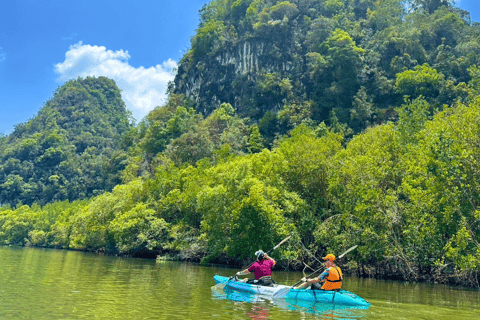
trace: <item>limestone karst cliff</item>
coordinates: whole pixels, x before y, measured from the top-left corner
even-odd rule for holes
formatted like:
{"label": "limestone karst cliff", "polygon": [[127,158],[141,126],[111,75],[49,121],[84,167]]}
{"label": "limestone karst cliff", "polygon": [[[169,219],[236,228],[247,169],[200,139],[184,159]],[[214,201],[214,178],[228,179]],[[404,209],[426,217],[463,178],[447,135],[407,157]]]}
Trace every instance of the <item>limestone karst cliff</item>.
{"label": "limestone karst cliff", "polygon": [[[300,110],[313,121],[330,123],[333,117],[358,132],[370,125],[393,119],[396,108],[402,104],[406,95],[413,99],[423,96],[436,108],[462,97],[460,84],[471,79],[468,68],[475,64],[480,64],[480,47],[474,44],[480,40],[480,26],[470,21],[468,14],[445,0],[433,10],[423,6],[420,0],[409,11],[400,0],[385,1],[363,0],[293,0],[289,1],[267,0],[216,0],[208,3],[200,12],[201,19],[196,33],[191,40],[191,47],[180,61],[174,84],[174,92],[186,95],[195,101],[195,109],[207,115],[224,102],[230,103],[240,115],[260,120],[267,111]],[[422,74],[438,74],[438,81]],[[425,87],[429,95],[421,94]],[[399,83],[398,78],[407,79]]]}
{"label": "limestone karst cliff", "polygon": [[[185,94],[197,103],[197,110],[205,114],[209,114],[223,102],[231,103],[240,114],[251,115],[249,108],[256,103],[258,91],[257,84],[258,78],[266,74],[275,74],[280,78],[289,77],[292,69],[293,59],[290,53],[286,51],[279,57],[274,56],[274,52],[279,50],[275,42],[264,39],[250,39],[237,42],[225,47],[214,55],[202,57],[194,67],[182,64],[175,79],[175,84],[177,92]],[[283,101],[273,99],[268,106],[267,109],[280,109]]]}

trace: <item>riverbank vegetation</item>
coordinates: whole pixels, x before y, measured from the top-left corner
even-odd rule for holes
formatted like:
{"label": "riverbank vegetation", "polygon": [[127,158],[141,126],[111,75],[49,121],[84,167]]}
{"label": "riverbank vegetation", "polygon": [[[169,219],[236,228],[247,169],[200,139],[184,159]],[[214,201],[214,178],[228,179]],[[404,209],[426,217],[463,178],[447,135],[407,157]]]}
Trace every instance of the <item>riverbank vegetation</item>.
{"label": "riverbank vegetation", "polygon": [[[177,164],[169,155],[179,151],[168,147],[154,158],[154,171],[136,177],[131,172],[141,167],[133,157],[125,172],[127,182],[117,186],[111,191],[87,200],[54,202],[43,207],[20,205],[14,208],[4,207],[0,209],[0,241],[4,244],[30,245],[96,251],[137,256],[164,255],[194,261],[240,264],[259,248],[267,250],[289,234],[296,237],[273,254],[283,266],[299,267],[301,261],[313,263],[297,241],[301,241],[317,256],[327,252],[339,253],[353,244],[359,244],[358,249],[350,254],[344,267],[368,276],[394,277],[414,281],[424,280],[459,283],[477,286],[476,278],[480,261],[479,191],[480,153],[480,99],[474,94],[478,89],[474,81],[470,85],[472,97],[467,104],[458,103],[432,115],[427,102],[421,98],[406,102],[400,110],[398,124],[388,123],[368,129],[343,145],[342,135],[322,124],[317,126],[300,125],[278,141],[274,148],[242,153],[227,143],[194,163]],[[222,140],[214,129],[221,127],[237,130],[242,124],[228,105],[224,105],[213,114],[174,140],[179,146],[186,137],[204,131],[205,138]],[[182,114],[186,123],[196,116],[179,106],[166,123]],[[252,129],[250,135],[243,135],[242,148],[254,147]],[[238,135],[228,135],[228,131],[218,131],[234,140]],[[203,148],[198,144],[187,144],[187,148]],[[194,155],[205,151],[189,150]]]}
{"label": "riverbank vegetation", "polygon": [[[468,24],[460,11],[445,3],[427,12],[421,1],[411,2],[419,7],[408,19],[400,20],[381,11],[399,1],[355,1],[365,6],[370,26],[389,39],[377,52],[389,56],[390,73],[359,68],[341,69],[355,79],[355,92],[344,95],[340,89],[352,85],[334,80],[333,60],[354,56],[359,62],[369,59],[384,63],[386,59],[364,54],[377,51],[355,43],[343,29],[321,27],[336,17],[333,13],[343,1],[304,1],[322,12],[332,11],[327,20],[310,21],[311,26],[326,33],[320,45],[310,33],[311,50],[304,53],[311,65],[310,79],[318,90],[303,100],[290,80],[271,73],[260,76],[255,98],[278,97],[284,106],[279,110],[257,107],[258,115],[247,116],[229,103],[222,102],[207,113],[192,99],[171,89],[167,103],[150,112],[137,126],[133,126],[113,81],[103,78],[77,79],[59,89],[36,118],[16,128],[10,136],[0,138],[0,244],[23,245],[92,251],[141,257],[155,257],[240,266],[258,249],[268,250],[288,236],[293,237],[273,254],[281,268],[304,269],[304,263],[319,268],[309,252],[318,257],[328,252],[338,255],[353,245],[359,245],[341,264],[344,269],[363,276],[447,283],[479,287],[480,257],[480,72],[474,63],[480,55],[478,26]],[[246,14],[239,28],[248,22],[264,32],[289,22],[271,23],[269,18],[296,15],[304,9],[286,1],[265,9],[266,1],[212,1],[201,17],[211,22],[201,25],[185,59],[196,59],[207,54],[208,44],[217,43],[213,36],[226,27],[207,14],[225,9],[228,4]],[[423,29],[408,39],[426,40],[415,49],[433,61],[408,56],[411,45],[404,37],[420,19],[418,15],[437,15],[443,19],[437,29]],[[457,27],[462,37],[450,34],[450,23]],[[438,40],[425,51],[428,35]],[[334,100],[346,103],[349,107],[333,108]],[[326,96],[331,97],[324,109],[319,104]],[[437,39],[442,34],[452,43]],[[368,5],[374,5],[377,11],[367,10]]]}

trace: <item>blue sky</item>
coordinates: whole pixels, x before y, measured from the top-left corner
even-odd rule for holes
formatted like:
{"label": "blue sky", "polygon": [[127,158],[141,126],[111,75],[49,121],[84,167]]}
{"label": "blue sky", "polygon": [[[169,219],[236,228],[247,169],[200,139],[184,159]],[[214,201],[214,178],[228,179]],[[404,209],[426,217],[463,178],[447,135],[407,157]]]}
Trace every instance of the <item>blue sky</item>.
{"label": "blue sky", "polygon": [[[25,122],[34,117],[46,101],[52,97],[55,89],[69,79],[90,75],[107,76],[115,80],[122,91],[122,97],[138,122],[152,109],[164,101],[166,85],[174,77],[173,73],[177,63],[189,46],[199,20],[198,12],[208,0],[2,0],[0,7],[0,134],[12,133],[14,125]],[[459,0],[458,5],[471,13],[472,21],[480,21],[480,0]]]}
{"label": "blue sky", "polygon": [[116,80],[128,107],[138,121],[165,98],[165,89],[169,80],[173,79],[172,70],[190,45],[190,39],[198,25],[199,17],[198,12],[207,1],[201,0],[2,0],[0,7],[0,133],[7,134],[11,133],[15,124],[25,122],[34,117],[46,101],[52,97],[55,90],[66,81],[79,76],[96,75],[105,75]]}

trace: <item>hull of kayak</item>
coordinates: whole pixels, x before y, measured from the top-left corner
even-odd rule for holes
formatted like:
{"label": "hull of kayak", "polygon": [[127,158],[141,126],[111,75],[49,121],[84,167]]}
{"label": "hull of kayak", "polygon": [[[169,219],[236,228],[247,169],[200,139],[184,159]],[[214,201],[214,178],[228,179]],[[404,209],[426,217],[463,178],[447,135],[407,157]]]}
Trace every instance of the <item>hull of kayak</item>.
{"label": "hull of kayak", "polygon": [[370,303],[358,296],[346,290],[332,291],[296,289],[292,289],[288,286],[276,284],[272,286],[260,286],[241,282],[233,280],[229,280],[229,278],[216,275],[215,274],[214,279],[217,284],[221,283],[225,283],[225,289],[229,289],[253,294],[257,294],[275,299],[280,297],[288,300],[292,300],[330,304],[350,306],[359,306],[366,307],[370,306]]}
{"label": "hull of kayak", "polygon": [[345,290],[335,291],[311,290],[290,290],[285,297],[286,299],[303,301],[314,302],[326,303],[330,304],[352,306],[370,306],[370,304],[365,300],[357,295]]}

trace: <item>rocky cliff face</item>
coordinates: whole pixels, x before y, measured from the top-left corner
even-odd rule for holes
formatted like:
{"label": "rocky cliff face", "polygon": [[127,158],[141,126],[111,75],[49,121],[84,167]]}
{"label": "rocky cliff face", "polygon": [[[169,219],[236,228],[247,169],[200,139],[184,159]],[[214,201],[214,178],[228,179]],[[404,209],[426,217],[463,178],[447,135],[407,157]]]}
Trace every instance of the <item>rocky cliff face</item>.
{"label": "rocky cliff face", "polygon": [[[196,102],[196,109],[205,114],[209,114],[223,102],[231,103],[239,114],[249,115],[247,110],[251,104],[256,103],[257,88],[257,82],[259,75],[276,73],[280,77],[292,70],[293,62],[290,54],[285,52],[279,56],[275,54],[279,49],[275,43],[261,39],[243,40],[224,48],[214,55],[201,57],[195,66],[182,64],[175,79],[175,92],[184,94]],[[280,101],[276,101],[269,109],[278,109],[281,105]]]}
{"label": "rocky cliff face", "polygon": [[[403,103],[403,92],[396,87],[397,75],[417,67],[426,63],[455,84],[470,81],[468,68],[480,61],[480,51],[469,44],[479,42],[478,27],[471,25],[453,7],[444,5],[429,13],[420,9],[407,13],[400,0],[386,2],[370,0],[332,1],[315,0],[212,0],[201,12],[200,23],[190,49],[181,60],[175,82],[175,93],[184,94],[195,101],[195,109],[207,115],[223,102],[231,103],[239,116],[247,116],[260,122],[266,112],[285,108],[278,115],[279,119],[287,114],[296,117],[299,112],[319,123],[323,121],[329,123],[331,119],[347,124],[357,133],[372,124],[390,120],[394,109]],[[447,89],[443,95],[434,95],[428,102],[437,107],[451,103],[456,89]],[[461,48],[469,48],[467,56]],[[454,88],[445,82],[444,88]]]}
{"label": "rocky cliff face", "polygon": [[[201,12],[201,20],[197,33],[192,39],[192,47],[181,60],[175,82],[175,93],[184,94],[196,102],[194,108],[207,115],[223,102],[230,103],[240,116],[247,116],[258,120],[268,111],[279,111],[287,102],[287,97],[296,102],[308,100],[309,81],[307,59],[306,55],[313,43],[324,41],[325,36],[320,37],[314,32],[309,32],[313,35],[308,40],[308,35],[313,19],[320,16],[321,1],[313,0],[297,0],[285,1],[273,0],[261,1],[257,0],[219,1],[213,0]],[[331,23],[321,24],[322,34],[331,32]]]}

